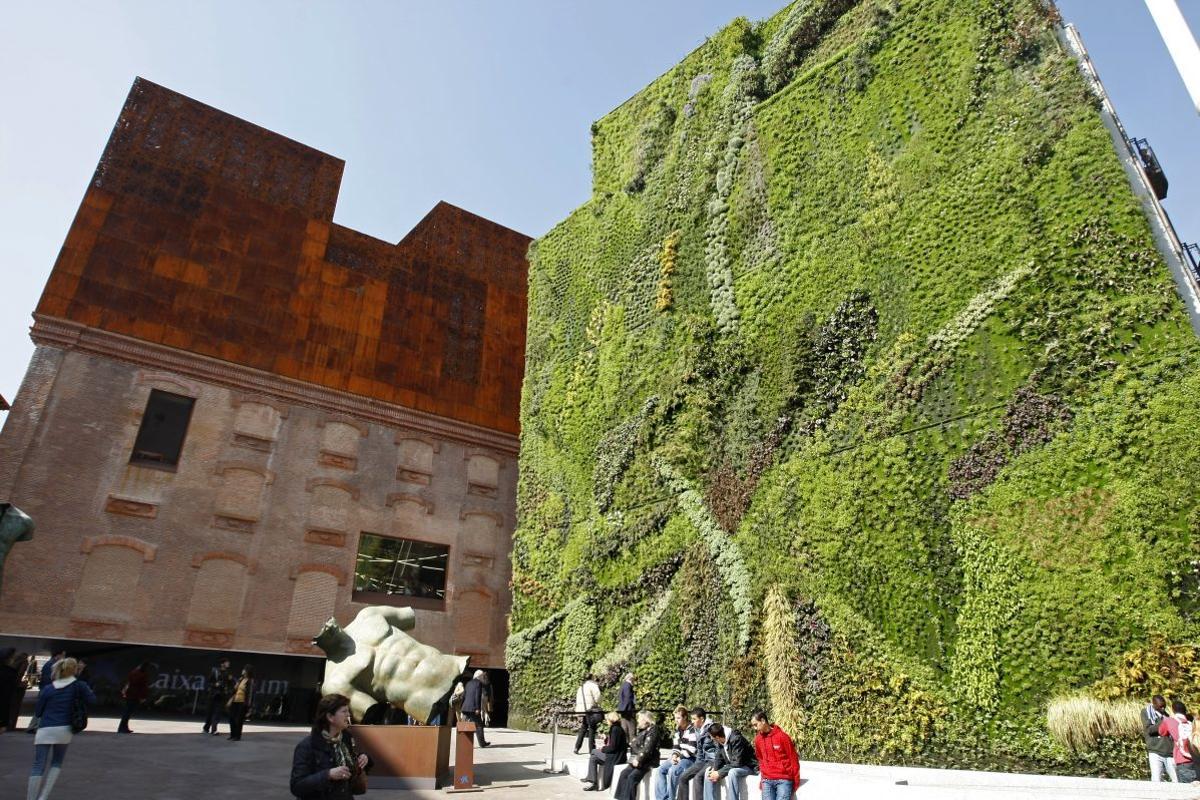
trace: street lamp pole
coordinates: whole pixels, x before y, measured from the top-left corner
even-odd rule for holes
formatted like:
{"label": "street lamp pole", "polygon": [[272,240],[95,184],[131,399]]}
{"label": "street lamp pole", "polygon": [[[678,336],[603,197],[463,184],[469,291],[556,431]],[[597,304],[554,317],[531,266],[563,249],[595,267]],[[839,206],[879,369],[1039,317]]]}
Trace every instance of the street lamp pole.
{"label": "street lamp pole", "polygon": [[1195,111],[1200,114],[1200,49],[1178,5],[1176,0],[1144,0],[1171,55],[1178,71],[1191,97]]}

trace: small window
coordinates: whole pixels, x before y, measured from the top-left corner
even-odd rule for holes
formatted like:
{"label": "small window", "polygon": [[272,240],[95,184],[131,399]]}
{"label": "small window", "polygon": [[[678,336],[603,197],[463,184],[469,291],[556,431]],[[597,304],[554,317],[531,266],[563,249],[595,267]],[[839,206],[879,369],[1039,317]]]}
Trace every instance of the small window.
{"label": "small window", "polygon": [[191,398],[157,390],[151,390],[130,460],[134,464],[173,467],[178,464],[195,400]]}
{"label": "small window", "polygon": [[356,565],[354,590],[355,600],[407,605],[419,608],[442,609],[444,602],[449,551],[447,546],[418,541],[383,537],[365,533],[360,536]]}

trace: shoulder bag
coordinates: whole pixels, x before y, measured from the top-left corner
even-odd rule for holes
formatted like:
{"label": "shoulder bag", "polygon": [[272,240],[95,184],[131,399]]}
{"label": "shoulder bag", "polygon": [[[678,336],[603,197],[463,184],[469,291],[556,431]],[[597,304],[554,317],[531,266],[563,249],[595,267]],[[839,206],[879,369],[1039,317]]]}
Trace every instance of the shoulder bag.
{"label": "shoulder bag", "polygon": [[73,733],[79,733],[86,729],[88,724],[88,712],[86,695],[79,689],[78,680],[75,683],[72,700],[71,729]]}
{"label": "shoulder bag", "polygon": [[366,771],[358,766],[359,754],[351,738],[348,749],[351,757],[351,777],[350,779],[351,791],[353,795],[362,795],[366,793],[368,788]]}

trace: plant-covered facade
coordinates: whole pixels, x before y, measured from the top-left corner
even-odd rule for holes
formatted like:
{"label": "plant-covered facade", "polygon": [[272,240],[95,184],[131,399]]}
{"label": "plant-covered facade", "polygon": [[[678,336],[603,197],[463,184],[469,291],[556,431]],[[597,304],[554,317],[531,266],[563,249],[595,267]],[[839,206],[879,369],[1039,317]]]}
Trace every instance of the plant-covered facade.
{"label": "plant-covered facade", "polygon": [[585,671],[593,669],[609,692],[631,668],[643,706],[668,709],[680,701],[719,707],[741,725],[754,707],[765,706],[795,735],[804,758],[1024,768],[1133,770],[1137,743],[1117,738],[1074,752],[1048,737],[1045,712],[1051,699],[1105,684],[1131,650],[1187,642],[1196,630],[1200,375],[1195,337],[1084,79],[1056,37],[1057,13],[1036,0],[799,0],[760,24],[738,19],[593,127],[594,196],[532,246],[509,663],[514,717],[535,725],[568,706]]}

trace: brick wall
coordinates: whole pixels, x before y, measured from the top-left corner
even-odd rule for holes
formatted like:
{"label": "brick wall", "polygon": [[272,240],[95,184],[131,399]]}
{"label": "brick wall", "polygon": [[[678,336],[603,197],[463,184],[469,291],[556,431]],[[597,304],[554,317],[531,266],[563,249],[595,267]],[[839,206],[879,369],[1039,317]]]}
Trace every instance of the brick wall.
{"label": "brick wall", "polygon": [[[41,344],[0,438],[0,490],[36,520],[35,541],[18,545],[9,555],[0,602],[0,629],[10,634],[317,655],[306,642],[330,613],[346,624],[362,606],[351,597],[357,542],[363,532],[443,543],[451,548],[445,611],[418,609],[415,637],[448,652],[470,653],[480,666],[502,667],[508,607],[509,555],[515,511],[515,439],[507,447],[480,440],[477,428],[414,414],[410,424],[389,424],[334,408],[196,378],[213,365],[196,356],[197,370],[169,369]],[[174,471],[131,465],[128,460],[149,393],[153,388],[197,398],[178,469]]]}

